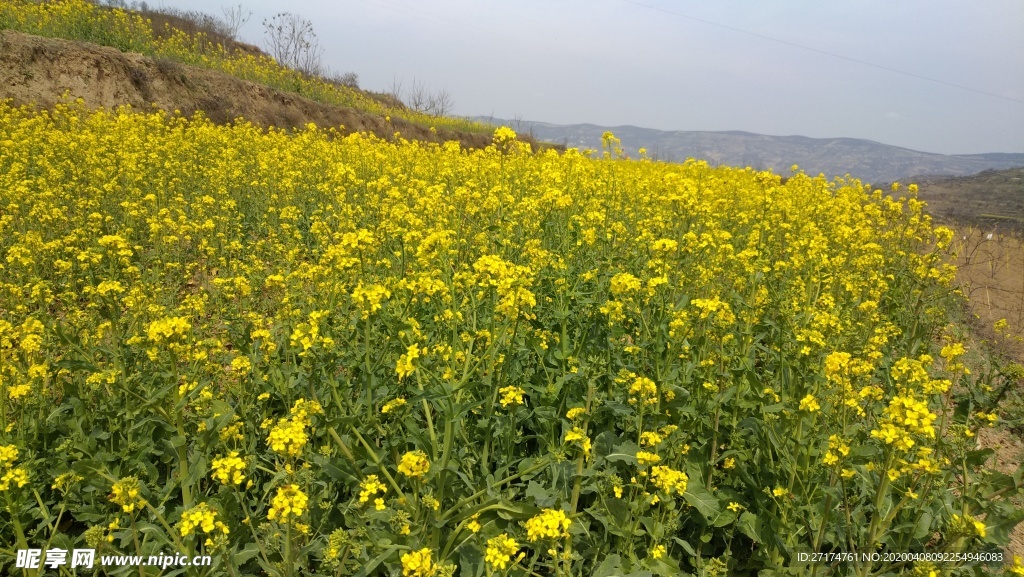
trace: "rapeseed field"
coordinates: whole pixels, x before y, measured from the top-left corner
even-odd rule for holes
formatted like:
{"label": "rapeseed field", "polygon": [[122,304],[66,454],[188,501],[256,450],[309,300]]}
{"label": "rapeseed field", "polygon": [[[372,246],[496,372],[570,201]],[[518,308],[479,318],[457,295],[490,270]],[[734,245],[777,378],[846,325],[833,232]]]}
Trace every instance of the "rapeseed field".
{"label": "rapeseed field", "polygon": [[[0,534],[0,564],[13,574],[16,550],[88,548],[122,555],[211,554],[215,565],[187,570],[196,575],[565,575],[941,574],[1000,553],[1016,520],[1014,478],[986,469],[972,437],[998,418],[991,402],[1004,377],[971,373],[961,336],[948,315],[956,297],[947,253],[952,231],[932,225],[912,185],[882,192],[856,181],[712,166],[696,160],[677,165],[623,157],[610,133],[601,159],[575,151],[534,153],[502,127],[485,150],[394,140],[313,127],[293,132],[124,109],[92,112],[71,104],[44,111],[0,105]],[[840,551],[868,555],[844,563],[800,563],[799,553]],[[887,552],[945,553],[946,558],[884,557]]]}

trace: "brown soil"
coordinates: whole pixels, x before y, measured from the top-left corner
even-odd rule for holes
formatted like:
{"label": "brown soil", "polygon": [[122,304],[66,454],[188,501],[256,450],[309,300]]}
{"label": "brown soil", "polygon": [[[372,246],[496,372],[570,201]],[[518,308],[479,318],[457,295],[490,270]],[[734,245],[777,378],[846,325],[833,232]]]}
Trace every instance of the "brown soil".
{"label": "brown soil", "polygon": [[[1024,364],[1024,241],[1017,233],[1001,234],[991,225],[982,227],[962,226],[957,229],[957,247],[958,285],[968,299],[973,348],[985,347],[1005,362],[1014,361]],[[990,464],[994,469],[1012,475],[1024,460],[1024,441],[1015,429],[1001,422],[994,428],[983,428],[978,431],[977,444],[978,448],[992,448],[995,452]],[[1018,524],[1011,533],[1007,554],[1024,556],[1024,524]],[[998,409],[1002,417],[1012,421],[1020,417],[1018,402],[1006,399]],[[992,325],[999,319],[1007,320],[1007,327],[997,332]],[[1014,505],[1022,505],[1018,498]],[[1015,395],[1022,394],[1019,387]]]}
{"label": "brown soil", "polygon": [[490,143],[490,135],[459,132],[437,127],[436,134],[426,127],[395,118],[389,122],[379,116],[358,110],[319,103],[295,94],[280,91],[223,73],[86,43],[29,35],[5,29],[0,34],[0,99],[10,99],[16,104],[33,104],[49,108],[68,97],[83,99],[86,106],[112,108],[128,104],[137,109],[147,110],[154,106],[166,110],[178,110],[188,116],[200,110],[215,123],[228,123],[239,117],[264,127],[297,128],[312,122],[322,127],[342,127],[342,133],[369,132],[390,139],[396,131],[405,139],[439,142],[455,140],[467,148],[482,148]]}
{"label": "brown soil", "polygon": [[[1019,234],[1002,234],[989,228],[964,227],[957,230],[958,272],[958,284],[968,299],[974,327],[979,337],[1002,356],[1024,363],[1024,241]],[[1007,327],[997,333],[992,326],[1000,319],[1006,319]]]}

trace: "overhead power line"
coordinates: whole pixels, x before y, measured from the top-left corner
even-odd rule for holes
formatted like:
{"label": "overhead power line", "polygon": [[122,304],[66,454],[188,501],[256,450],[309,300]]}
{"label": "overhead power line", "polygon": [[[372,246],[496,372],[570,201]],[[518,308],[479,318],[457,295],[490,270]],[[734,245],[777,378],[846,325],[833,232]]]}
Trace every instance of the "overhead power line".
{"label": "overhead power line", "polygon": [[1024,104],[1024,100],[1011,97],[906,71],[805,45],[720,23],[632,0],[621,0],[622,2],[654,11],[660,12],[689,20],[778,43],[874,68],[971,92],[1020,104]]}

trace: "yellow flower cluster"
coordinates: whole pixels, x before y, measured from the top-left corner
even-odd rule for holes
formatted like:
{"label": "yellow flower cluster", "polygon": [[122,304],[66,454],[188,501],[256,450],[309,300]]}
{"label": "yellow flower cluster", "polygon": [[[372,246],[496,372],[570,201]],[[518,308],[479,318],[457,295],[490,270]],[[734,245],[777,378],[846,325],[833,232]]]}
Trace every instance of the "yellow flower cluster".
{"label": "yellow flower cluster", "polygon": [[290,417],[279,419],[268,435],[267,443],[273,451],[286,456],[293,457],[300,455],[308,440],[306,429],[311,423],[311,415],[322,414],[322,407],[315,401],[308,401],[299,398],[295,403],[290,411]]}
{"label": "yellow flower cluster", "polygon": [[308,440],[308,436],[305,431],[306,423],[300,419],[282,418],[271,429],[266,442],[272,450],[280,454],[292,457],[300,455]]}
{"label": "yellow flower cluster", "polygon": [[367,503],[371,497],[378,493],[385,494],[388,488],[379,479],[377,475],[371,474],[366,477],[360,484],[359,503]]}
{"label": "yellow flower cluster", "polygon": [[502,407],[506,408],[523,404],[526,391],[520,387],[512,385],[500,388],[498,393],[502,396],[499,401]]}
{"label": "yellow flower cluster", "polygon": [[57,476],[50,488],[65,492],[74,484],[83,480],[83,477],[73,472],[67,472]]}
{"label": "yellow flower cluster", "polygon": [[151,342],[156,343],[177,340],[183,340],[191,329],[191,325],[186,318],[178,317],[167,317],[152,322],[146,327],[147,336]]}
{"label": "yellow flower cluster", "polygon": [[566,413],[566,418],[570,420],[574,420],[586,413],[586,410],[582,407],[575,407],[569,409]]}
{"label": "yellow flower cluster", "polygon": [[841,458],[847,457],[850,453],[850,446],[842,439],[838,435],[832,434],[828,440],[828,449],[822,460],[823,464],[829,466],[834,465],[839,462]]}
{"label": "yellow flower cluster", "polygon": [[799,404],[799,410],[804,411],[810,412],[814,412],[820,410],[820,405],[815,397],[811,394],[807,394],[806,396],[802,398]]}
{"label": "yellow flower cluster", "polygon": [[13,484],[20,488],[27,484],[29,479],[27,471],[23,468],[14,466],[15,461],[18,459],[19,451],[15,445],[0,445],[0,471],[4,471],[0,479],[0,491],[8,491]]}
{"label": "yellow flower cluster", "polygon": [[430,463],[428,457],[423,451],[415,450],[416,451],[407,452],[403,455],[398,466],[398,471],[407,476],[413,478],[420,477],[427,474],[430,468]]}
{"label": "yellow flower cluster", "polygon": [[182,513],[181,519],[179,523],[179,530],[182,537],[187,537],[194,532],[201,531],[208,534],[212,534],[216,531],[226,536],[229,532],[228,527],[222,522],[217,519],[217,512],[211,509],[206,502],[200,504]]}
{"label": "yellow flower cluster", "polygon": [[969,374],[969,369],[958,359],[966,353],[966,349],[962,343],[957,342],[945,345],[941,350],[939,355],[946,360],[946,369],[951,372],[963,372]]}
{"label": "yellow flower cluster", "polygon": [[121,478],[113,484],[112,492],[108,499],[114,503],[121,506],[124,512],[131,513],[145,504],[145,500],[141,498],[140,494],[141,486],[139,480],[133,476]]}
{"label": "yellow flower cluster", "polygon": [[399,357],[396,363],[396,372],[400,380],[412,374],[416,368],[413,362],[420,357],[420,347],[415,343],[408,346],[406,353]]}
{"label": "yellow flower cluster", "polygon": [[517,136],[514,130],[506,126],[499,126],[494,132],[492,137],[493,143],[500,145],[515,140]]}
{"label": "yellow flower cluster", "polygon": [[548,509],[544,509],[542,512],[526,521],[525,525],[527,532],[527,537],[529,541],[534,542],[540,539],[551,538],[549,539],[569,538],[568,530],[571,525],[571,521],[562,510]]}
{"label": "yellow flower cluster", "polygon": [[646,451],[637,451],[636,457],[638,462],[641,466],[653,464],[657,463],[661,461],[661,457],[657,454]]}
{"label": "yellow flower cluster", "polygon": [[935,438],[935,431],[932,424],[938,416],[931,412],[926,400],[917,398],[911,391],[904,394],[894,396],[885,410],[879,428],[872,430],[870,434],[874,438],[882,440],[885,444],[892,444],[905,451],[909,451],[916,444],[911,435],[919,435],[931,438]]}
{"label": "yellow flower cluster", "polygon": [[382,414],[388,414],[407,404],[405,397],[399,397],[387,402],[382,406],[381,411]]}
{"label": "yellow flower cluster", "polygon": [[485,561],[490,567],[492,571],[503,571],[508,567],[513,555],[517,553],[520,547],[516,540],[504,533],[488,539],[484,557]]}
{"label": "yellow flower cluster", "polygon": [[413,551],[403,554],[401,558],[402,566],[402,573],[403,577],[433,577],[436,573],[438,566],[433,562],[431,549],[427,548]]}
{"label": "yellow flower cluster", "polygon": [[566,443],[577,443],[583,452],[585,457],[589,457],[592,447],[592,442],[585,430],[579,427],[574,427],[569,431],[567,432],[564,439]]}
{"label": "yellow flower cluster", "polygon": [[685,493],[687,488],[689,478],[684,472],[678,471],[666,466],[653,466],[650,472],[650,476],[652,483],[667,495],[671,495],[674,493],[681,495]]}
{"label": "yellow flower cluster", "polygon": [[650,379],[646,377],[638,377],[630,384],[629,391],[630,396],[629,403],[634,404],[639,402],[645,405],[650,405],[657,404],[658,400],[658,390],[656,384]]}
{"label": "yellow flower cluster", "polygon": [[212,461],[212,472],[211,476],[222,484],[227,485],[240,485],[245,479],[246,464],[244,460],[240,458],[238,451],[232,451],[226,456],[219,456]]}
{"label": "yellow flower cluster", "polygon": [[985,523],[970,515],[963,515],[955,514],[951,517],[950,526],[951,531],[955,534],[976,536],[980,538],[985,538],[987,534],[987,527]]}
{"label": "yellow flower cluster", "polygon": [[271,506],[267,516],[269,520],[279,520],[280,522],[287,523],[293,518],[301,517],[307,508],[308,502],[308,496],[301,489],[298,485],[293,483],[277,489],[277,491],[271,502]]}
{"label": "yellow flower cluster", "polygon": [[353,303],[360,307],[362,319],[367,319],[373,314],[380,310],[382,306],[382,302],[391,296],[391,291],[384,287],[376,284],[365,287],[360,283],[353,289],[351,297]]}

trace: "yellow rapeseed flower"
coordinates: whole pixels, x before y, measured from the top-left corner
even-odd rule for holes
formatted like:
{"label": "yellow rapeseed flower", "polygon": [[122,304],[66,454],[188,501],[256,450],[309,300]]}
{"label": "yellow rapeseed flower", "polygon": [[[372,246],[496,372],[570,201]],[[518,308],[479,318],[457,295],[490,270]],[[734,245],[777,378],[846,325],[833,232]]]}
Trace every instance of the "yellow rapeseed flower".
{"label": "yellow rapeseed flower", "polygon": [[232,451],[226,456],[219,456],[212,461],[212,472],[211,476],[222,484],[227,485],[240,485],[245,479],[246,464],[244,460],[240,458],[238,451]]}
{"label": "yellow rapeseed flower", "polygon": [[437,568],[432,559],[432,551],[428,548],[422,548],[422,549],[406,553],[401,556],[402,568],[402,573],[403,577],[434,577]]}
{"label": "yellow rapeseed flower", "polygon": [[271,507],[268,513],[268,520],[278,520],[286,524],[290,519],[301,517],[307,507],[308,501],[308,497],[301,489],[298,485],[293,483],[277,489],[277,491],[271,502]]}
{"label": "yellow rapeseed flower", "polygon": [[547,538],[554,539],[570,537],[568,531],[572,521],[566,516],[565,511],[552,509],[544,509],[541,513],[528,520],[525,524],[529,541],[534,542],[540,539]]}
{"label": "yellow rapeseed flower", "polygon": [[484,559],[492,571],[504,571],[509,565],[513,557],[518,551],[520,547],[516,540],[503,533],[488,540]]}
{"label": "yellow rapeseed flower", "polygon": [[402,457],[398,467],[399,472],[411,478],[421,477],[429,472],[430,464],[428,457],[423,451],[416,450],[414,451],[406,452]]}

